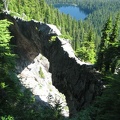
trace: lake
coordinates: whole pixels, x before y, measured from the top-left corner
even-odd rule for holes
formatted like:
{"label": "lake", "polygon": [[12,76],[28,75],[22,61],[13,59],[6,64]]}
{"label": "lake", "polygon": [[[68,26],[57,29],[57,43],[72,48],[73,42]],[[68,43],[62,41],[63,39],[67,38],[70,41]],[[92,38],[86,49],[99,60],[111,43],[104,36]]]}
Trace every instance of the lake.
{"label": "lake", "polygon": [[68,14],[77,20],[83,20],[87,17],[87,13],[86,15],[82,10],[81,11],[79,7],[72,5],[71,5],[57,4],[53,6],[59,10],[59,11],[63,13]]}

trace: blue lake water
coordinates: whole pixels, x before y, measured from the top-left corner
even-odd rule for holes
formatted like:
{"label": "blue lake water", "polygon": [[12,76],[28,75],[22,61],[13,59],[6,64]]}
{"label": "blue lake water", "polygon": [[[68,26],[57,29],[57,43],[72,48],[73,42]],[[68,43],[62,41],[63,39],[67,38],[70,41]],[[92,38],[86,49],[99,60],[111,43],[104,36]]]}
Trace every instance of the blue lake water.
{"label": "blue lake water", "polygon": [[87,17],[87,13],[86,15],[82,10],[81,11],[79,7],[71,5],[67,5],[57,4],[53,6],[59,10],[59,11],[63,13],[68,14],[77,20],[83,20]]}

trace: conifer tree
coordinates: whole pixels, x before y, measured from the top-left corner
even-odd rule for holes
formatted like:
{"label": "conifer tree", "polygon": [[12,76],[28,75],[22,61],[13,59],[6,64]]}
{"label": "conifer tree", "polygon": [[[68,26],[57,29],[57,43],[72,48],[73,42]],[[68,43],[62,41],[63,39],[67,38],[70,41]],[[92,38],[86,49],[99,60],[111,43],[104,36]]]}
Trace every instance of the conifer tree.
{"label": "conifer tree", "polygon": [[6,75],[4,76],[0,75],[2,78],[0,79],[4,79],[4,77],[6,77],[13,68],[14,54],[11,53],[11,46],[9,44],[11,37],[9,32],[7,28],[11,23],[6,20],[0,20],[0,70],[2,70],[2,72],[0,72],[0,74],[3,73]]}
{"label": "conifer tree", "polygon": [[81,42],[81,47],[80,45],[79,49],[76,50],[76,53],[78,57],[82,60],[87,61],[85,62],[95,63],[95,49],[94,38],[94,34],[91,29],[88,34],[87,32],[84,38],[84,41]]}
{"label": "conifer tree", "polygon": [[98,57],[97,64],[98,70],[102,71],[106,73],[106,72],[110,72],[114,73],[118,59],[120,58],[119,49],[120,49],[119,40],[116,38],[118,38],[118,34],[119,26],[118,28],[119,22],[119,17],[118,15],[115,21],[114,25],[112,25],[112,22],[110,18],[108,20],[105,25],[104,30],[103,28],[102,33],[101,42],[99,48]]}
{"label": "conifer tree", "polygon": [[115,23],[113,26],[112,32],[110,36],[110,43],[112,44],[113,43],[117,43],[118,42],[117,38],[118,36],[119,22],[119,13],[116,18]]}
{"label": "conifer tree", "polygon": [[[119,47],[120,47],[119,41],[118,38],[119,24],[119,15],[117,15],[115,22],[113,26],[112,32],[110,36],[110,44],[109,45],[107,54],[109,54],[108,58],[109,60],[110,65],[109,68],[109,72],[110,70],[113,74],[115,71],[115,70],[117,63],[118,59],[120,59]],[[107,56],[106,57],[107,59]]]}
{"label": "conifer tree", "polygon": [[3,6],[3,2],[1,0],[0,2],[0,12],[2,12]]}
{"label": "conifer tree", "polygon": [[[13,102],[9,103],[9,101],[12,99],[10,98],[9,100],[8,94],[9,93],[11,93],[11,89],[10,86],[14,87],[13,84],[13,80],[14,76],[15,76],[13,72],[14,72],[15,64],[14,65],[15,61],[15,56],[16,55],[12,54],[11,49],[11,45],[9,43],[11,38],[10,33],[8,29],[8,27],[11,23],[6,20],[0,20],[0,107],[1,105],[0,110],[0,116],[6,114],[7,116],[7,111],[11,110],[8,108],[11,108],[11,103]],[[7,93],[7,96],[5,96],[5,93]]]}
{"label": "conifer tree", "polygon": [[112,28],[112,24],[111,17],[110,17],[105,24],[103,30],[102,31],[102,35],[100,44],[98,54],[97,62],[97,66],[98,70],[102,71],[102,68],[105,69],[105,62],[104,64],[105,59],[104,61],[105,55],[105,51],[108,47],[110,39],[111,32]]}

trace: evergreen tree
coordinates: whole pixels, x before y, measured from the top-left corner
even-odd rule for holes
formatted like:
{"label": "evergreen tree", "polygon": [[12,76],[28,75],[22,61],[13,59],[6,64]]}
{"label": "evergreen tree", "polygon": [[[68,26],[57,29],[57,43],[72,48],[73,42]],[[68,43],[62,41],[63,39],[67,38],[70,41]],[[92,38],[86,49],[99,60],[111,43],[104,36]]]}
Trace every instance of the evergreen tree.
{"label": "evergreen tree", "polygon": [[117,17],[113,26],[112,23],[111,19],[108,19],[108,20],[105,25],[104,29],[102,31],[101,43],[100,44],[98,56],[97,65],[98,69],[101,71],[103,70],[105,72],[110,72],[114,73],[118,59],[119,59],[119,55],[120,57],[118,50],[119,52],[119,46],[120,48],[119,42],[117,38],[118,38],[118,33],[119,27],[118,29],[119,21],[119,17]]}
{"label": "evergreen tree", "polygon": [[9,32],[7,28],[10,24],[11,23],[6,20],[1,20],[0,23],[0,57],[1,61],[0,59],[1,70],[2,68],[4,72],[8,73],[9,72],[5,70],[11,70],[11,69],[13,65],[12,57],[14,57],[14,54],[11,54],[11,46],[9,44],[11,37]]}
{"label": "evergreen tree", "polygon": [[3,8],[3,2],[0,0],[0,12],[2,12]]}
{"label": "evergreen tree", "polygon": [[95,51],[94,36],[93,32],[92,31],[91,29],[88,34],[86,32],[86,37],[85,37],[83,42],[81,42],[81,47],[78,47],[80,48],[76,50],[76,53],[78,57],[82,60],[86,61],[87,62],[95,63],[95,54],[96,56]]}
{"label": "evergreen tree", "polygon": [[[14,75],[14,73],[13,75],[14,69],[15,65],[14,67],[15,58],[14,54],[11,53],[11,47],[9,43],[11,38],[10,33],[7,27],[11,24],[11,23],[6,20],[0,20],[0,97],[1,95],[0,104],[1,108],[0,109],[0,117],[2,112],[3,114],[7,111],[8,105],[10,108],[10,104],[8,102],[10,101],[6,101],[9,99],[7,97],[9,96],[5,96],[6,92],[11,92],[8,86],[8,82],[9,83],[11,87],[13,84],[11,83],[13,83],[12,79]],[[6,110],[4,112],[4,109],[1,109],[6,106]]]}
{"label": "evergreen tree", "polygon": [[110,41],[107,54],[110,55],[105,57],[109,59],[108,63],[109,61],[110,65],[108,69],[110,71],[113,73],[114,73],[116,68],[117,62],[120,58],[119,48],[120,46],[118,38],[119,26],[119,15],[117,15],[115,22],[113,26],[112,32],[110,36]]}
{"label": "evergreen tree", "polygon": [[112,32],[110,36],[110,43],[112,44],[113,43],[117,43],[118,42],[117,37],[118,37],[119,25],[119,13],[116,18],[115,23],[113,26]]}
{"label": "evergreen tree", "polygon": [[[105,65],[104,60],[105,62],[104,58],[105,60],[105,51],[108,47],[110,39],[111,32],[112,28],[112,22],[110,17],[105,24],[104,27],[102,31],[102,35],[100,44],[98,53],[97,64],[98,70],[102,71],[102,69],[105,69]],[[108,64],[107,66],[109,66]]]}

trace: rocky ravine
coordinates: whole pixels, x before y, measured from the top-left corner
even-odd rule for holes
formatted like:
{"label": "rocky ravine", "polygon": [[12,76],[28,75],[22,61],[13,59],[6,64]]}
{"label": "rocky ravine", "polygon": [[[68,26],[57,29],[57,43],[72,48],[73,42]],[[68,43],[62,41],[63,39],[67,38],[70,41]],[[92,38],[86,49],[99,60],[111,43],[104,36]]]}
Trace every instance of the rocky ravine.
{"label": "rocky ravine", "polygon": [[[1,13],[0,18],[1,19],[5,19],[5,18],[13,22],[14,23],[10,28],[11,33],[14,37],[11,42],[17,46],[14,51],[18,54],[19,58],[17,62],[18,63],[17,68],[17,73],[19,77],[23,75],[23,70],[25,70],[26,76],[28,78],[22,77],[22,80],[23,84],[26,79],[27,79],[31,81],[34,80],[39,81],[38,72],[40,72],[40,65],[36,66],[35,67],[34,65],[35,61],[39,60],[39,59],[35,58],[41,54],[47,58],[49,62],[50,65],[49,70],[52,75],[52,84],[62,93],[66,96],[66,98],[67,104],[69,108],[69,112],[72,117],[74,115],[83,108],[88,106],[94,100],[95,96],[100,94],[101,88],[101,86],[99,82],[99,73],[96,72],[93,65],[87,64],[83,62],[82,62],[75,57],[74,52],[69,43],[69,42],[62,39],[58,37],[52,37],[54,36],[58,36],[60,33],[56,27],[55,26],[33,21],[23,21],[19,19],[15,19],[8,15],[2,14]],[[41,85],[43,82],[48,80],[42,79],[41,78],[40,83]],[[30,71],[30,69],[32,71],[27,75],[27,71]],[[50,76],[44,75],[48,77],[46,78],[51,78]],[[31,69],[32,64],[33,65],[33,69],[32,70]],[[48,66],[44,66],[47,70]],[[36,74],[33,73],[37,70]],[[28,77],[32,76],[30,79]],[[33,75],[35,77],[32,79]]]}

